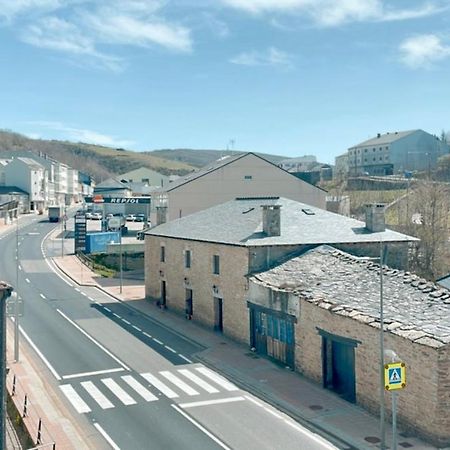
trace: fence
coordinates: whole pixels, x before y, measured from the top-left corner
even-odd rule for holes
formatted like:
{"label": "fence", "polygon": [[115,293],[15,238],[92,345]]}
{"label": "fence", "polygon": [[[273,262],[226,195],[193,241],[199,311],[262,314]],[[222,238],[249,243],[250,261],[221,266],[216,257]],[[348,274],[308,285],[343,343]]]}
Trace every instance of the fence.
{"label": "fence", "polygon": [[56,443],[43,421],[39,412],[39,408],[33,405],[32,401],[28,395],[27,391],[19,381],[17,376],[10,370],[7,376],[6,384],[9,395],[13,402],[17,411],[15,415],[12,419],[15,423],[16,427],[20,427],[23,423],[33,443],[33,447],[28,447],[28,450],[39,449],[56,450]]}

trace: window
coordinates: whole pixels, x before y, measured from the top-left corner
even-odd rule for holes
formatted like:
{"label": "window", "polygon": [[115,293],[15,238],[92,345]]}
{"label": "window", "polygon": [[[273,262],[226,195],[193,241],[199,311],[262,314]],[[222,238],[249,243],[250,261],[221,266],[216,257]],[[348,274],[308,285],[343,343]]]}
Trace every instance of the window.
{"label": "window", "polygon": [[149,183],[149,178],[142,178],[141,182],[142,181],[144,183]]}
{"label": "window", "polygon": [[364,152],[367,153],[367,149],[364,149]]}
{"label": "window", "polygon": [[160,262],[165,262],[165,247],[163,244],[160,248]]}
{"label": "window", "polygon": [[373,152],[377,151],[376,150],[376,148],[373,148]]}
{"label": "window", "polygon": [[220,274],[220,259],[219,255],[213,255],[213,274]]}
{"label": "window", "polygon": [[190,250],[186,250],[185,253],[185,268],[190,268],[191,266],[191,252]]}
{"label": "window", "polygon": [[252,175],[245,175],[244,178],[246,180],[251,180],[252,179]]}

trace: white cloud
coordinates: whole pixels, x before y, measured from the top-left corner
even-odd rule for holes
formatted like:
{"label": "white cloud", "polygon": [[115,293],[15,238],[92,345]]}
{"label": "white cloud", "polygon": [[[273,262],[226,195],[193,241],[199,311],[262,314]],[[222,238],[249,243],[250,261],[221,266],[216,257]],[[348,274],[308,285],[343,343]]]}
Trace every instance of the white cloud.
{"label": "white cloud", "polygon": [[44,11],[51,11],[62,7],[61,0],[0,0],[0,16],[10,20],[14,18],[17,15],[29,12]]}
{"label": "white cloud", "polygon": [[262,52],[254,51],[248,52],[244,52],[230,59],[230,62],[234,64],[250,66],[277,66],[292,67],[292,63],[291,56],[287,53],[273,47],[269,47],[266,51]]}
{"label": "white cloud", "polygon": [[222,0],[223,3],[231,7],[239,9],[255,14],[274,13],[272,12],[285,13],[296,13],[305,15],[309,17],[317,24],[321,26],[337,26],[348,22],[377,21],[387,21],[404,20],[418,18],[433,15],[448,9],[448,6],[442,6],[438,3],[429,1],[416,8],[404,9],[396,9],[383,2],[383,0],[330,0]]}
{"label": "white cloud", "polygon": [[125,140],[119,139],[114,136],[106,135],[92,130],[74,127],[66,125],[60,122],[52,121],[34,121],[29,123],[31,125],[61,133],[62,138],[67,140],[106,146],[117,148],[124,148],[132,146],[136,143],[131,140]]}
{"label": "white cloud", "polygon": [[450,45],[446,45],[439,37],[433,34],[422,34],[406,39],[400,44],[399,48],[401,55],[401,61],[408,66],[412,68],[429,68],[436,62],[450,57]]}
{"label": "white cloud", "polygon": [[90,57],[93,62],[111,70],[120,71],[122,66],[120,58],[104,54],[96,50],[93,40],[87,35],[77,26],[64,20],[54,17],[45,17],[27,28],[22,33],[22,40],[27,43],[34,46],[53,50],[79,56],[79,55]]}
{"label": "white cloud", "polygon": [[95,38],[103,43],[132,45],[146,47],[156,44],[169,49],[181,51],[190,51],[192,47],[192,43],[190,35],[190,30],[184,27],[166,23],[160,19],[154,19],[146,20],[125,15],[118,15],[109,10],[94,14],[83,14],[83,24],[90,32],[94,34]]}

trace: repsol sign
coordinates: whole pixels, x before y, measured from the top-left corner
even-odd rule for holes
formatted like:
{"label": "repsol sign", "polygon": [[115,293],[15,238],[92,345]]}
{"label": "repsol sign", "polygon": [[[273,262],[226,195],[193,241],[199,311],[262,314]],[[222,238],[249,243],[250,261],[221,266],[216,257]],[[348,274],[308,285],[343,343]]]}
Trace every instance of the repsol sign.
{"label": "repsol sign", "polygon": [[100,203],[121,204],[150,204],[152,198],[148,197],[102,197],[97,195],[93,197],[86,197],[85,199],[86,203]]}

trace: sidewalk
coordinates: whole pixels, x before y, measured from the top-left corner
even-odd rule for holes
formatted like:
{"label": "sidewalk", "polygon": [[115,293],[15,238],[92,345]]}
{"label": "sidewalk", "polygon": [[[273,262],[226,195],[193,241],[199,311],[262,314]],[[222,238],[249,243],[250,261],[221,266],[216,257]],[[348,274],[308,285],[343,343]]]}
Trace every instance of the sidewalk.
{"label": "sidewalk", "polygon": [[[105,442],[96,435],[88,434],[85,430],[91,430],[87,426],[84,430],[79,423],[74,423],[71,419],[71,414],[49,386],[52,382],[47,377],[47,370],[35,356],[34,352],[21,338],[19,342],[19,363],[14,362],[14,338],[13,323],[8,319],[7,324],[7,353],[6,358],[9,369],[6,386],[11,395],[14,377],[16,375],[16,385],[15,394],[12,398],[19,412],[23,414],[25,395],[27,395],[27,415],[23,420],[33,439],[37,437],[39,418],[42,422],[41,435],[42,449],[51,449],[54,441],[57,449],[101,449]],[[6,450],[23,450],[12,423],[12,418],[6,417]],[[0,238],[9,232],[15,232],[16,222],[6,225],[0,220]],[[52,387],[57,390],[56,384]]]}
{"label": "sidewalk", "polygon": [[[343,400],[331,392],[306,379],[300,375],[257,355],[249,350],[248,346],[241,345],[168,310],[162,310],[144,299],[145,295],[143,281],[123,279],[122,295],[120,295],[119,280],[99,277],[81,264],[78,258],[72,255],[62,257],[52,259],[58,267],[78,284],[89,286],[95,286],[125,303],[136,311],[150,317],[169,329],[203,346],[204,350],[195,355],[196,360],[224,374],[239,386],[280,409],[311,429],[324,434],[329,440],[339,446],[361,449],[379,449],[379,420],[361,408]],[[430,450],[436,448],[416,438],[404,435],[400,432],[398,436],[398,448],[411,448],[415,450]],[[391,428],[387,424],[387,445],[391,442],[392,435]]]}

